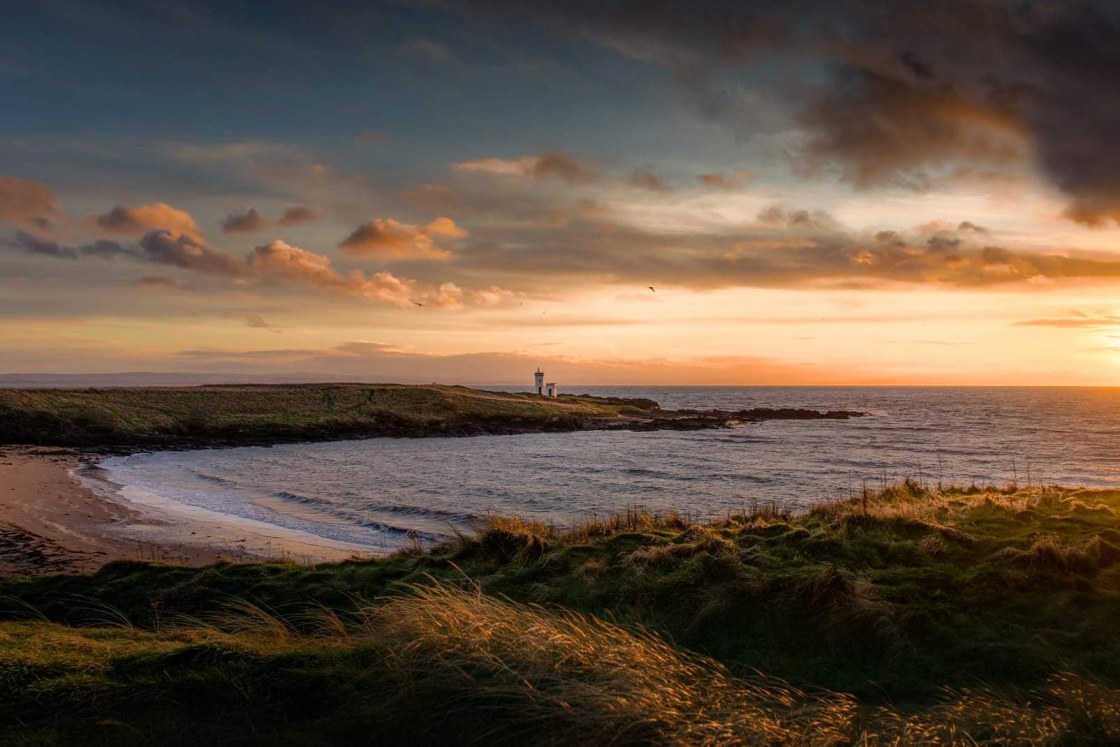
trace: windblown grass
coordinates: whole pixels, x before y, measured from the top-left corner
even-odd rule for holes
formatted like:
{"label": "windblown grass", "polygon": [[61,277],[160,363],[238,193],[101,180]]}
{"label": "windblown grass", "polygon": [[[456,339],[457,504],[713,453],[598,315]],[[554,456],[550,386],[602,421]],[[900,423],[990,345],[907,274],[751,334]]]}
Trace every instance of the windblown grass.
{"label": "windblown grass", "polygon": [[495,736],[506,738],[521,736],[567,744],[613,742],[625,744],[834,743],[850,731],[857,705],[851,697],[835,695],[810,696],[785,684],[759,677],[752,681],[735,678],[722,665],[709,658],[686,654],[649,632],[634,632],[589,616],[502,601],[441,586],[421,588],[412,596],[395,599],[376,611],[376,629],[389,645],[388,667],[420,702],[443,702],[452,712],[449,717],[480,718],[497,726]]}
{"label": "windblown grass", "polygon": [[72,629],[52,624],[0,623],[0,738],[5,744],[124,743],[223,741],[314,743],[366,743],[371,736],[414,743],[554,744],[809,745],[1007,744],[1026,745],[1111,744],[1120,738],[1120,691],[1069,673],[1057,673],[1036,690],[1019,695],[979,688],[947,692],[928,705],[906,708],[862,704],[850,694],[798,688],[758,673],[738,677],[712,658],[682,650],[654,633],[563,610],[502,600],[444,585],[417,587],[380,605],[356,604],[351,610],[320,616],[315,627],[254,605],[235,604],[214,624],[170,627],[158,634],[132,629]]}
{"label": "windblown grass", "polygon": [[[372,560],[311,568],[288,564],[186,568],[116,563],[93,576],[30,579],[0,584],[0,615],[31,621],[0,623],[0,681],[16,683],[0,694],[0,741],[39,730],[55,712],[16,693],[33,681],[75,710],[60,735],[79,733],[94,719],[116,720],[160,740],[173,728],[203,733],[211,741],[246,737],[249,722],[260,740],[353,742],[369,735],[443,742],[618,743],[915,744],[934,742],[1044,745],[1117,743],[1120,706],[1120,491],[1073,491],[1054,488],[934,490],[913,482],[794,514],[771,507],[706,523],[633,511],[565,529],[498,515],[444,546]],[[32,634],[102,641],[71,661],[67,645],[23,647]],[[180,705],[171,716],[157,696]]]}

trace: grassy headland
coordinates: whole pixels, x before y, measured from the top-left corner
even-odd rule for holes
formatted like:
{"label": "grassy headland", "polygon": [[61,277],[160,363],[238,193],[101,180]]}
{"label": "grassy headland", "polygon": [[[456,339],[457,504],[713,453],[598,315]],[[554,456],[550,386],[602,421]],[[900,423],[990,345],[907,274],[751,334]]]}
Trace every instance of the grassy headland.
{"label": "grassy headland", "polygon": [[0,442],[93,446],[104,445],[268,442],[375,436],[457,435],[510,432],[521,430],[576,430],[588,421],[615,420],[623,410],[639,412],[638,408],[623,402],[599,401],[575,397],[551,399],[527,395],[479,391],[457,386],[329,384],[303,385],[208,386],[173,388],[135,388],[0,390]]}
{"label": "grassy headland", "polygon": [[881,492],[823,505],[798,516],[765,509],[707,524],[633,513],[562,531],[496,515],[475,533],[434,549],[414,549],[381,559],[314,567],[287,564],[223,565],[193,569],[135,563],[114,563],[93,576],[9,580],[0,586],[7,622],[0,622],[0,743],[205,742],[329,743],[386,740],[417,742],[868,744],[1115,744],[1120,735],[1120,492],[1048,488],[935,490],[910,482]]}
{"label": "grassy headland", "polygon": [[527,394],[484,391],[458,386],[382,384],[306,384],[94,389],[0,389],[0,443],[104,447],[203,446],[395,436],[445,436],[579,430],[602,428],[700,428],[721,426],[732,420],[843,418],[861,413],[764,408],[733,413],[716,411],[661,411],[653,400],[564,395],[553,399]]}

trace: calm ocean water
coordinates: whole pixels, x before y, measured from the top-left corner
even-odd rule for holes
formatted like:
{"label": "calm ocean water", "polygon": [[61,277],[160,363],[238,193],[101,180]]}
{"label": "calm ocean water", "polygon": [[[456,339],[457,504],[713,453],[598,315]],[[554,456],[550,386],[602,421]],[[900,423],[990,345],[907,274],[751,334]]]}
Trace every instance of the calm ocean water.
{"label": "calm ocean water", "polygon": [[944,483],[1051,483],[1094,486],[1120,485],[1120,389],[1020,388],[569,387],[571,393],[651,397],[667,408],[801,407],[868,411],[872,417],[842,421],[776,421],[721,430],[690,432],[593,432],[464,438],[388,439],[144,454],[106,459],[111,479],[190,506],[258,520],[379,549],[397,548],[413,530],[431,542],[464,528],[488,512],[510,513],[563,525],[636,506],[655,511],[677,510],[701,518],[719,516],[762,501],[801,506],[909,477]]}

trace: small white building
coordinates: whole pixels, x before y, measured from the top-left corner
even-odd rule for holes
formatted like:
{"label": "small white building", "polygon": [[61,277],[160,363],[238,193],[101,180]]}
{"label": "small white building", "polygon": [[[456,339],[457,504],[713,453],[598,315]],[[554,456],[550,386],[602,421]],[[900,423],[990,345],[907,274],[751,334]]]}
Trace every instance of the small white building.
{"label": "small white building", "polygon": [[546,396],[549,397],[556,398],[558,394],[557,384],[554,382],[546,384]]}

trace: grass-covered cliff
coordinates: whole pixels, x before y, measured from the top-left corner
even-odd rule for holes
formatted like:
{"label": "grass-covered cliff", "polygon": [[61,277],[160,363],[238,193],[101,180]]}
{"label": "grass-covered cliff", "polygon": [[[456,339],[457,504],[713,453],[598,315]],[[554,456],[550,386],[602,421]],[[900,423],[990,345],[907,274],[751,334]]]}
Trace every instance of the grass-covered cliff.
{"label": "grass-covered cliff", "polygon": [[446,546],[373,560],[310,568],[287,564],[182,568],[118,562],[94,576],[10,580],[0,586],[0,732],[2,743],[149,742],[365,743],[370,741],[520,743],[974,744],[1116,744],[1120,736],[1120,492],[1047,489],[930,490],[911,483],[792,516],[766,510],[700,526],[674,516],[627,515],[563,531],[501,517]]}
{"label": "grass-covered cliff", "polygon": [[848,419],[865,413],[787,408],[760,408],[736,411],[662,411],[654,400],[639,398],[607,398],[584,395],[562,395],[557,398],[471,389],[463,386],[383,384],[292,384],[262,385],[80,389],[0,389],[0,444],[33,444],[83,447],[92,450],[112,448],[181,448],[377,437],[459,436],[613,428],[649,429],[700,429],[761,420]]}
{"label": "grass-covered cliff", "polygon": [[617,420],[620,413],[640,413],[645,402],[569,396],[553,399],[530,395],[474,390],[459,386],[379,384],[310,384],[296,385],[207,386],[172,388],[40,389],[0,389],[0,443],[28,443],[83,446],[142,445],[189,445],[201,443],[240,443],[378,436],[453,435],[514,432],[521,430],[575,430],[590,422]]}

